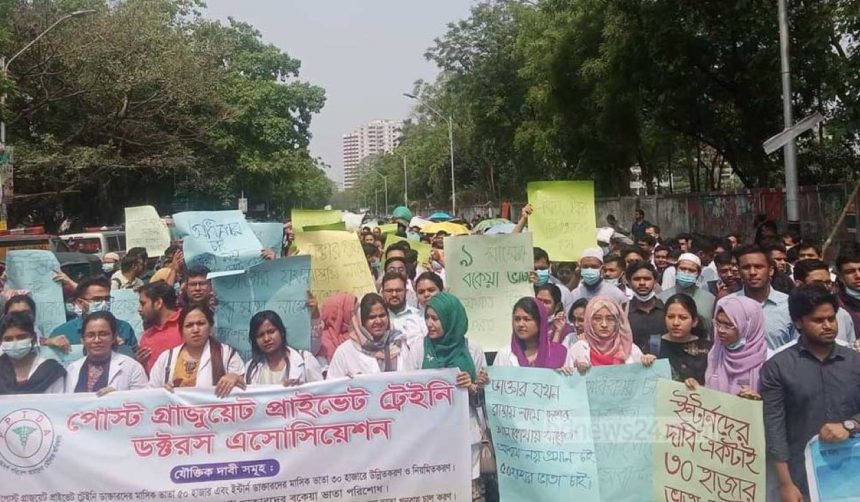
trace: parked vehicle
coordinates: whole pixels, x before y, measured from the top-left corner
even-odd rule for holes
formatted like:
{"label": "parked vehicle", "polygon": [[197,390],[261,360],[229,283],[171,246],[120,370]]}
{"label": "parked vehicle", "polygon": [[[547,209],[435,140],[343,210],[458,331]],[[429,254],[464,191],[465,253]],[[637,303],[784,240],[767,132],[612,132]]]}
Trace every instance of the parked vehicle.
{"label": "parked vehicle", "polygon": [[47,250],[57,252],[68,252],[69,249],[65,242],[55,235],[46,233],[44,227],[39,226],[20,229],[15,229],[0,231],[0,261],[4,262],[8,250],[21,250],[36,249]]}
{"label": "parked vehicle", "polygon": [[123,253],[126,249],[125,232],[119,228],[86,228],[84,233],[76,233],[63,235],[59,237],[67,244],[69,251],[86,253],[95,255],[100,258],[105,254],[110,252]]}

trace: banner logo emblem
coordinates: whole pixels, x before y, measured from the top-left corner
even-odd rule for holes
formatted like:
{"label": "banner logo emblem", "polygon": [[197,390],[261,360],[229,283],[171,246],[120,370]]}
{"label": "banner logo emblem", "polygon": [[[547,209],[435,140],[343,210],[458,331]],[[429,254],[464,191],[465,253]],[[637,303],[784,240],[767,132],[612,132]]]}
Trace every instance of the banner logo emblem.
{"label": "banner logo emblem", "polygon": [[48,463],[55,449],[56,440],[54,428],[48,416],[40,411],[33,409],[18,409],[0,418],[0,457],[13,471],[26,473],[39,469]]}

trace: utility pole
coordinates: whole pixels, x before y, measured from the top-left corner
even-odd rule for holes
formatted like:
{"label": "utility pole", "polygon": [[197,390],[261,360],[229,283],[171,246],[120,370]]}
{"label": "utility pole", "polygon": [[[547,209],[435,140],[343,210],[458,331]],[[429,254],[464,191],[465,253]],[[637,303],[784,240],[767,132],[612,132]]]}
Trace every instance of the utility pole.
{"label": "utility pole", "polygon": [[[788,131],[793,125],[793,118],[790,65],[790,46],[787,4],[787,0],[778,0],[779,29],[780,33],[780,48],[784,128]],[[799,197],[798,180],[796,158],[796,141],[792,138],[784,147],[785,190],[787,223],[789,228],[800,232]]]}

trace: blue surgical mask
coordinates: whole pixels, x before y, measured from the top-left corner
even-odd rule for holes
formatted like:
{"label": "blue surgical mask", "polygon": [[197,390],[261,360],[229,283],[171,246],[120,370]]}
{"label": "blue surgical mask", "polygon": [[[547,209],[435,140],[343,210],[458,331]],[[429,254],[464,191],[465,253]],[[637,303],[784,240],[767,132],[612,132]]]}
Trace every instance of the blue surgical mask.
{"label": "blue surgical mask", "polygon": [[104,273],[108,274],[113,272],[114,270],[114,264],[110,263],[103,263],[102,265],[102,269]]}
{"label": "blue surgical mask", "polygon": [[680,286],[682,288],[689,288],[696,284],[698,278],[697,274],[688,273],[688,272],[679,271],[676,276],[676,281]]}
{"label": "blue surgical mask", "polygon": [[600,273],[599,269],[587,268],[583,268],[581,271],[581,278],[583,283],[587,286],[593,286],[597,284],[601,280]]}
{"label": "blue surgical mask", "polygon": [[32,339],[24,339],[26,340],[7,341],[2,344],[4,353],[13,359],[18,360],[22,359],[33,352],[34,346]]}
{"label": "blue surgical mask", "polygon": [[110,312],[110,302],[102,300],[102,301],[89,302],[89,306],[88,313],[93,314],[91,313],[104,312]]}
{"label": "blue surgical mask", "polygon": [[733,352],[739,350],[745,346],[745,338],[739,338],[738,340],[731,344],[725,346],[727,350]]}
{"label": "blue surgical mask", "polygon": [[537,277],[536,286],[543,286],[549,282],[550,274],[548,268],[543,270],[536,270]]}
{"label": "blue surgical mask", "polygon": [[856,300],[860,300],[860,291],[856,290],[853,289],[847,286],[846,285],[844,289],[846,294],[847,295],[851,298]]}
{"label": "blue surgical mask", "polygon": [[407,240],[412,241],[420,241],[421,237],[422,236],[418,233],[412,232],[407,232],[406,237],[407,235]]}
{"label": "blue surgical mask", "polygon": [[82,315],[82,310],[77,303],[65,303],[65,309],[67,313],[74,316],[78,316],[78,317]]}

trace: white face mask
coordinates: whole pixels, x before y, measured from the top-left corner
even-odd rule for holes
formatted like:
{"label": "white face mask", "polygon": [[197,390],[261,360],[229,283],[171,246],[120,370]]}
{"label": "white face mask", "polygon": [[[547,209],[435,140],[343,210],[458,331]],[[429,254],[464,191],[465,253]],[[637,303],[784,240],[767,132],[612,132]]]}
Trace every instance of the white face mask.
{"label": "white face mask", "polygon": [[8,341],[2,343],[4,353],[12,359],[18,360],[22,359],[32,353],[34,346],[32,339],[26,339],[22,340]]}
{"label": "white face mask", "polygon": [[654,298],[657,294],[653,291],[651,291],[651,292],[645,295],[640,295],[636,293],[634,293],[635,298],[641,302],[647,302]]}

